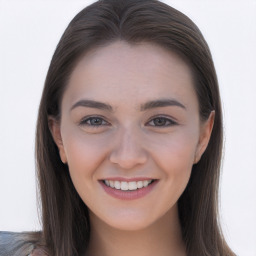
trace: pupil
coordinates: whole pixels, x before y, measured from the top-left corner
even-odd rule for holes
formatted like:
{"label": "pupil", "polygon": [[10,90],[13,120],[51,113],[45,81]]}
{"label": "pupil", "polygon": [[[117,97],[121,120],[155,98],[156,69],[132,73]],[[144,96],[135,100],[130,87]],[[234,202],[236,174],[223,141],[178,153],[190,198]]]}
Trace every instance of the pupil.
{"label": "pupil", "polygon": [[156,118],[154,123],[155,123],[156,126],[160,126],[164,124],[165,124],[165,120],[162,118]]}
{"label": "pupil", "polygon": [[91,122],[93,125],[97,125],[101,124],[101,120],[99,118],[95,118],[91,120]]}

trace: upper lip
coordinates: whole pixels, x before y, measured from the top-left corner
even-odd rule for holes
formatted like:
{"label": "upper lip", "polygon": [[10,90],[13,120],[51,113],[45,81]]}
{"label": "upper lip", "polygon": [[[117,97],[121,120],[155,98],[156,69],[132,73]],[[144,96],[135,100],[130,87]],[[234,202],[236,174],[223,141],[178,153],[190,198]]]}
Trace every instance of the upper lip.
{"label": "upper lip", "polygon": [[137,181],[152,180],[156,180],[154,178],[150,177],[134,177],[130,178],[124,177],[109,177],[102,179],[104,180],[119,181],[124,181],[128,182]]}

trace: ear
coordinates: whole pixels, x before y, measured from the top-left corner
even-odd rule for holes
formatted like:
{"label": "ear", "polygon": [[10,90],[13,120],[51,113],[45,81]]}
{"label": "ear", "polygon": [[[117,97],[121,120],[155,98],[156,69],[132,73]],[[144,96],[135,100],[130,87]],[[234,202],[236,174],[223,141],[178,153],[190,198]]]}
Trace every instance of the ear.
{"label": "ear", "polygon": [[59,154],[62,162],[65,164],[67,163],[67,159],[63,144],[62,138],[61,135],[60,125],[60,121],[58,121],[52,116],[48,116],[48,125],[52,135],[53,139],[59,150]]}
{"label": "ear", "polygon": [[206,149],[210,139],[214,123],[215,113],[215,111],[211,111],[208,120],[201,124],[200,131],[200,135],[196,151],[194,162],[194,164],[198,163],[201,158],[201,157]]}

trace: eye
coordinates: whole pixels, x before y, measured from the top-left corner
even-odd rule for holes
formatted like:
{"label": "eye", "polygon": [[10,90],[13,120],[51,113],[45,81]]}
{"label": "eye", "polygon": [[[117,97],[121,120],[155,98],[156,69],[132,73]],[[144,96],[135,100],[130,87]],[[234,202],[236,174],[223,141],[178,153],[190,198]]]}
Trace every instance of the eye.
{"label": "eye", "polygon": [[171,119],[164,117],[155,117],[157,118],[153,118],[150,122],[147,123],[153,126],[160,127],[166,127],[170,126],[177,125],[177,123]]}
{"label": "eye", "polygon": [[100,117],[94,116],[95,117],[90,117],[82,120],[79,124],[80,125],[85,126],[98,128],[99,127],[109,125],[109,123],[104,120],[104,119]]}
{"label": "eye", "polygon": [[[79,124],[79,125],[84,126],[95,128],[99,128],[105,126],[109,126],[110,124],[102,118],[98,116],[92,116],[94,117],[89,117],[82,120]],[[147,123],[151,126],[160,127],[167,127],[175,125],[177,125],[177,123],[171,119],[170,118],[162,117],[157,117],[155,118],[154,118],[150,121]]]}

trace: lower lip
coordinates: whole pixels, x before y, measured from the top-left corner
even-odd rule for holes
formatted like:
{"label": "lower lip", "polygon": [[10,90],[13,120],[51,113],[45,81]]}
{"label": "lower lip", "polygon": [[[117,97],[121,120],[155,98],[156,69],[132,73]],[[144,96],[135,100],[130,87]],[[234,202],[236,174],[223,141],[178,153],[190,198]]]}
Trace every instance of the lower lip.
{"label": "lower lip", "polygon": [[132,200],[141,198],[145,196],[150,193],[158,182],[158,180],[155,180],[155,181],[146,187],[144,187],[133,191],[126,190],[128,191],[123,191],[119,189],[115,189],[106,185],[103,181],[100,181],[100,183],[107,194],[108,194],[115,198],[123,200]]}

